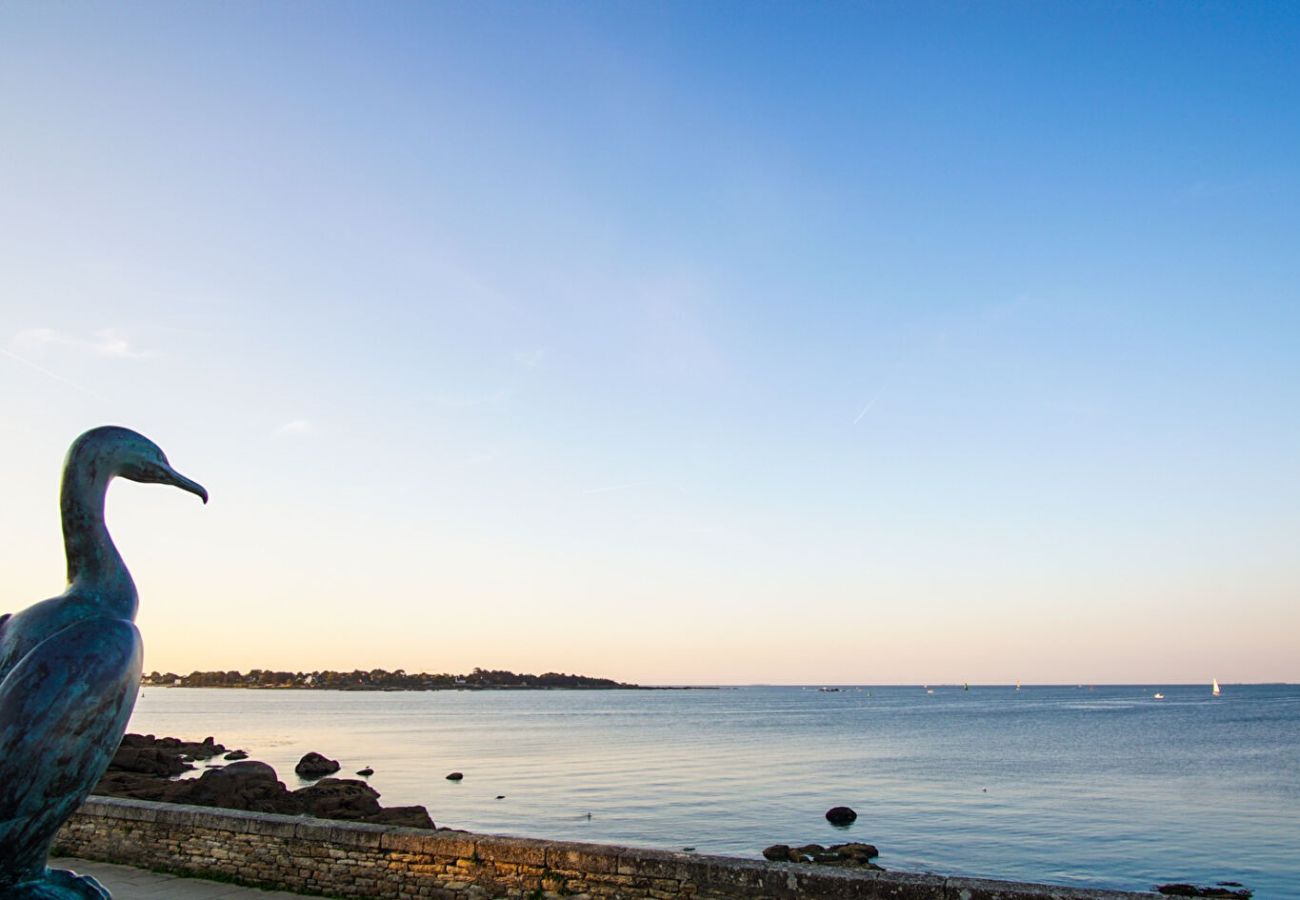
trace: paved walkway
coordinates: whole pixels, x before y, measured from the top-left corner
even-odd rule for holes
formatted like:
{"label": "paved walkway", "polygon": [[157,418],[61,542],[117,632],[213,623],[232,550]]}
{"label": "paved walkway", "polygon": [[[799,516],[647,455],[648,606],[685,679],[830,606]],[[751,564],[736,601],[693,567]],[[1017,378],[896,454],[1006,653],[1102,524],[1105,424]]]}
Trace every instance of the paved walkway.
{"label": "paved walkway", "polygon": [[266,891],[195,878],[184,878],[126,866],[85,860],[69,857],[55,857],[50,860],[51,867],[72,870],[80,874],[93,876],[108,888],[115,900],[299,900],[300,895],[282,891]]}

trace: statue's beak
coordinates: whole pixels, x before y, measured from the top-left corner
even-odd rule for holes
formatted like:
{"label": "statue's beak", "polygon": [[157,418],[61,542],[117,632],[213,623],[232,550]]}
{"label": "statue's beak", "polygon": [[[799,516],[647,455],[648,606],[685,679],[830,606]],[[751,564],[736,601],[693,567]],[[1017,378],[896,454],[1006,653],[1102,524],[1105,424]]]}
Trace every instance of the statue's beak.
{"label": "statue's beak", "polygon": [[182,475],[169,467],[162,467],[158,482],[171,485],[194,494],[202,499],[205,505],[208,501],[208,494],[205,488],[196,482]]}

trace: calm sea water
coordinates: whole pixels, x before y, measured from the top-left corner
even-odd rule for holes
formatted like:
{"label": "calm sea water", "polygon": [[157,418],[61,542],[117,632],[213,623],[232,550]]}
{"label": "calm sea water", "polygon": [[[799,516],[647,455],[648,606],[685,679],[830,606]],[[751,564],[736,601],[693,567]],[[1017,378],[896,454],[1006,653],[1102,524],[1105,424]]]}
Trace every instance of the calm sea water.
{"label": "calm sea water", "polygon": [[[314,749],[343,762],[343,776],[370,764],[373,784],[388,805],[424,804],[439,825],[484,832],[634,845],[754,857],[772,843],[867,841],[878,845],[885,868],[1135,889],[1173,880],[1243,882],[1263,898],[1300,897],[1300,686],[1224,686],[1224,696],[1212,699],[1208,686],[953,688],[877,687],[829,692],[789,687],[678,691],[365,693],[145,688],[135,711],[130,730],[197,739],[210,735],[273,765],[290,788],[300,786],[292,768],[303,753]],[[822,814],[833,805],[851,805],[860,816],[847,830],[831,827]],[[444,779],[453,769],[466,775],[459,784]]]}

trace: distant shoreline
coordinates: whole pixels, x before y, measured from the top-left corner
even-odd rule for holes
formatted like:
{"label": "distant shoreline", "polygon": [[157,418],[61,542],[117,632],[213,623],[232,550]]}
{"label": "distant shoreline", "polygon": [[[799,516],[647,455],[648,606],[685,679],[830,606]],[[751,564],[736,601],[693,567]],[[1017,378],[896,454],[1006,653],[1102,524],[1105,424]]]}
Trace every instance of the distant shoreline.
{"label": "distant shoreline", "polygon": [[687,686],[647,686],[567,673],[519,674],[505,670],[486,670],[477,668],[465,675],[418,673],[408,673],[404,670],[373,670],[294,672],[254,669],[246,673],[233,670],[225,671],[192,672],[188,675],[152,672],[142,677],[141,687],[223,688],[227,689],[377,691],[500,690],[683,690],[712,689]]}
{"label": "distant shoreline", "polygon": [[621,684],[610,687],[592,686],[471,685],[428,687],[338,686],[274,685],[215,685],[171,684],[142,682],[142,687],[173,689],[197,689],[202,688],[240,690],[280,690],[390,692],[473,691],[590,691],[611,690],[674,691],[724,690],[731,686],[655,685]]}

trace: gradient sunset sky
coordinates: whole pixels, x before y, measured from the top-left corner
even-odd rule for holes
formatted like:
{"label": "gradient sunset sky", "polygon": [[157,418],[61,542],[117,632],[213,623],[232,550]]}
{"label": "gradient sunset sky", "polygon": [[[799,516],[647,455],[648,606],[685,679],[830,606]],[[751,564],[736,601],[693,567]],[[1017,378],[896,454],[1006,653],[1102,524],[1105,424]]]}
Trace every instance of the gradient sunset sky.
{"label": "gradient sunset sky", "polygon": [[1300,5],[1281,3],[517,3],[4,3],[0,21],[0,613],[62,590],[57,484],[67,443],[92,425],[118,423],[146,433],[213,496],[207,509],[181,491],[119,481],[109,493],[109,524],[139,586],[147,670],[248,669],[566,670],[649,683],[1223,682],[1300,679]]}

